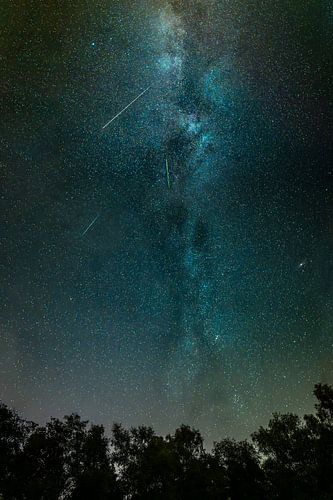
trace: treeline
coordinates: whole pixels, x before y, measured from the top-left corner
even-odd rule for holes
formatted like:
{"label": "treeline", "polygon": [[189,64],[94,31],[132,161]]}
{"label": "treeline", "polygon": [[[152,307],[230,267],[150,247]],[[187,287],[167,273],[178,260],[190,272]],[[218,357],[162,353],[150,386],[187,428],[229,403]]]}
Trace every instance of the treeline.
{"label": "treeline", "polygon": [[204,449],[202,436],[199,431],[184,425],[177,429],[174,434],[163,437],[156,435],[151,427],[139,427],[128,430],[116,423],[113,427],[111,439],[106,436],[102,425],[90,425],[75,413],[61,420],[52,418],[44,427],[23,419],[5,405],[0,404],[0,498],[7,500],[57,500],[62,499],[85,500],[123,499],[148,500],[178,499],[205,500],[252,500],[290,499],[333,500],[333,390],[331,386],[318,384],[313,391],[317,399],[315,415],[307,415],[302,419],[293,414],[274,414],[267,428],[261,428],[253,434],[251,442],[228,439],[215,443],[210,453]]}

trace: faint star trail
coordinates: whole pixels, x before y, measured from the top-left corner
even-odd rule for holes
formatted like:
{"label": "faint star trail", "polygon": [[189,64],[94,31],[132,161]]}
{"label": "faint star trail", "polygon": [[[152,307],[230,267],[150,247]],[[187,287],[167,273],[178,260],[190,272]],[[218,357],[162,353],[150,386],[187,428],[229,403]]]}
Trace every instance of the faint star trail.
{"label": "faint star trail", "polygon": [[150,85],[136,97],[126,106],[105,124],[102,128],[102,130],[106,128],[108,126],[117,118],[127,109],[137,100],[148,91],[151,87],[151,85]]}
{"label": "faint star trail", "polygon": [[101,215],[99,214],[98,214],[87,227],[83,232],[81,235],[81,237],[83,237],[95,223],[99,217]]}

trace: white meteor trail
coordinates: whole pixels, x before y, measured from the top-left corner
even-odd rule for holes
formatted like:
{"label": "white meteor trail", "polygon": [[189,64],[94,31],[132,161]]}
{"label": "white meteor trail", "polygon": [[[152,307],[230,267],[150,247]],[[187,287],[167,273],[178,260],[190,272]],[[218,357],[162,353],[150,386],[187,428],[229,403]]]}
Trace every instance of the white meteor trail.
{"label": "white meteor trail", "polygon": [[151,88],[151,85],[148,87],[136,97],[126,106],[110,120],[102,127],[102,130],[106,128],[109,125],[117,118],[127,109],[137,100]]}
{"label": "white meteor trail", "polygon": [[168,187],[170,190],[170,180],[169,167],[168,160],[166,157],[166,171],[167,181]]}
{"label": "white meteor trail", "polygon": [[81,235],[82,238],[95,223],[99,217],[101,215],[99,214],[98,214],[87,227],[83,232]]}

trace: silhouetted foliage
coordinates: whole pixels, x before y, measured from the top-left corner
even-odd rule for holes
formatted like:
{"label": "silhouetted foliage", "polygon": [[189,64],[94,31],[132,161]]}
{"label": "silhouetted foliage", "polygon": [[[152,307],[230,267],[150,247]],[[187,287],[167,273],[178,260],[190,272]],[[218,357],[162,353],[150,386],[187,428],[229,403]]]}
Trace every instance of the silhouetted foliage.
{"label": "silhouetted foliage", "polygon": [[3,404],[0,404],[0,493],[6,499],[19,498],[19,492],[20,486],[17,481],[20,477],[20,473],[22,470],[22,456],[24,448],[30,434],[34,431],[35,426],[32,422],[28,422],[19,417],[16,413]]}
{"label": "silhouetted foliage", "polygon": [[53,418],[43,427],[23,419],[5,405],[0,403],[0,499],[7,500],[119,500],[123,499],[144,500],[268,500],[272,499],[295,500],[333,500],[333,390],[329,385],[317,384],[313,392],[317,399],[315,415],[305,415],[303,419],[293,414],[274,414],[266,429],[262,427],[252,435],[252,442],[226,439],[214,444],[210,453],[205,450],[202,437],[199,431],[184,424],[167,437],[157,436],[152,428],[142,426],[127,430],[119,424],[114,424],[110,440],[105,434],[103,426],[90,425],[76,414],[65,416],[63,420]]}
{"label": "silhouetted foliage", "polygon": [[289,414],[282,415],[274,414],[267,429],[261,428],[251,436],[263,458],[262,468],[265,474],[269,489],[269,498],[310,500],[317,499],[327,500],[333,498],[333,410],[333,389],[327,385],[317,384],[314,393],[318,400],[316,406],[316,415],[305,415],[302,421],[297,415]]}
{"label": "silhouetted foliage", "polygon": [[264,489],[264,477],[263,472],[260,467],[259,455],[253,445],[247,441],[237,442],[234,440],[227,439],[215,444],[213,454],[223,472],[224,482],[224,491],[227,497],[233,498],[252,499],[258,500],[265,498]]}

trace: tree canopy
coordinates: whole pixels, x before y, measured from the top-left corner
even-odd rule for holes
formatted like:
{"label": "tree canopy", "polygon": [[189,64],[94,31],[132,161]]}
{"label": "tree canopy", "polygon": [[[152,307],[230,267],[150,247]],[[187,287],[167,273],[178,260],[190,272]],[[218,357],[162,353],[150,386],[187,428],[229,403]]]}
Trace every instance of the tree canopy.
{"label": "tree canopy", "polygon": [[199,431],[183,424],[172,435],[158,436],[151,427],[140,426],[126,429],[121,424],[114,424],[111,436],[107,437],[103,426],[90,424],[76,414],[65,416],[63,420],[53,418],[43,427],[24,419],[4,404],[0,403],[0,497],[4,500],[83,500],[87,499],[180,500],[269,500],[273,499],[294,500],[331,500],[333,496],[333,388],[319,383],[313,391],[317,401],[314,414],[306,415],[302,418],[294,414],[273,414],[266,428],[262,427],[252,434],[250,442],[225,439],[215,443],[210,453],[205,449],[203,439]]}

